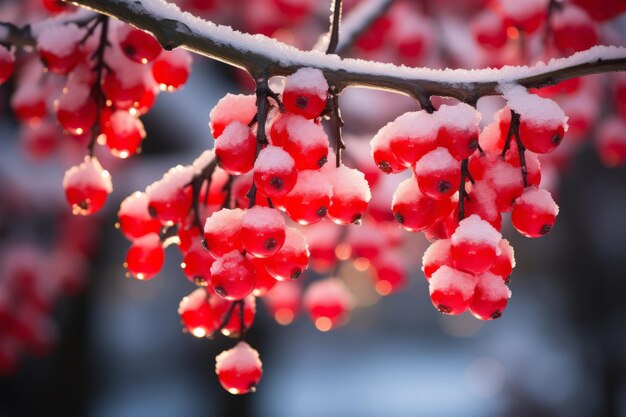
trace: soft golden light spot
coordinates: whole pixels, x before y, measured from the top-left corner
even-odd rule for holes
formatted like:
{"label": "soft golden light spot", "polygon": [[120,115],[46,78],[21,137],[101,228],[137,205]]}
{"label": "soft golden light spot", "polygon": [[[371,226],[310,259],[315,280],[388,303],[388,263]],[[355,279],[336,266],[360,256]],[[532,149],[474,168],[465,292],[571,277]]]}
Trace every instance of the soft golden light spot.
{"label": "soft golden light spot", "polygon": [[79,135],[83,134],[84,130],[81,128],[77,128],[76,130],[76,134]]}
{"label": "soft golden light spot", "polygon": [[332,321],[327,317],[320,317],[315,320],[315,327],[320,331],[325,332],[329,331],[332,327]]}
{"label": "soft golden light spot", "polygon": [[181,262],[181,263],[180,265],[182,269],[185,269],[187,266],[185,262]]}
{"label": "soft golden light spot", "polygon": [[162,91],[167,91],[167,87],[168,89],[167,85],[166,85],[162,83],[160,84],[159,85],[159,89]]}
{"label": "soft golden light spot", "polygon": [[68,87],[64,87],[62,90],[63,95],[64,94],[67,94],[69,91]]}
{"label": "soft golden light spot", "polygon": [[137,116],[138,112],[136,108],[131,108],[130,110],[129,108],[129,113],[133,116]]}
{"label": "soft golden light spot", "polygon": [[116,229],[120,229],[120,223],[118,222],[116,222],[114,226]]}
{"label": "soft golden light spot", "polygon": [[107,107],[111,107],[113,104],[112,100],[108,99],[107,99],[105,103],[105,104]]}
{"label": "soft golden light spot", "polygon": [[349,259],[352,253],[352,249],[350,244],[346,243],[339,243],[335,249],[335,256],[340,260],[345,260]]}
{"label": "soft golden light spot", "polygon": [[97,138],[96,140],[99,145],[105,145],[106,143],[106,135],[102,134],[100,134]]}
{"label": "soft golden light spot", "polygon": [[239,394],[240,391],[236,388],[231,388],[227,390],[229,391],[228,392],[232,394]]}
{"label": "soft golden light spot", "polygon": [[519,31],[516,27],[512,26],[511,26],[507,28],[506,33],[507,31],[507,36],[511,39],[518,39],[519,37]]}
{"label": "soft golden light spot", "polygon": [[383,296],[389,295],[392,291],[393,287],[392,286],[388,281],[384,280],[380,280],[375,284],[375,288],[378,294],[379,294]]}
{"label": "soft golden light spot", "polygon": [[204,328],[198,327],[196,328],[194,328],[191,333],[196,337],[199,338],[205,337],[206,335],[206,331]]}
{"label": "soft golden light spot", "polygon": [[370,263],[369,259],[362,257],[358,257],[360,258],[355,259],[353,264],[356,270],[362,272],[366,271],[370,267]]}
{"label": "soft golden light spot", "polygon": [[144,280],[145,276],[143,273],[138,273],[136,276],[136,278],[140,280]]}
{"label": "soft golden light spot", "polygon": [[42,123],[42,122],[41,118],[35,117],[31,118],[30,118],[28,122],[29,127],[36,129],[40,127]]}
{"label": "soft golden light spot", "polygon": [[227,337],[230,337],[232,333],[229,329],[225,328],[221,330],[222,334]]}
{"label": "soft golden light spot", "polygon": [[124,159],[128,158],[130,154],[127,150],[123,150],[118,153],[118,157],[122,159]]}
{"label": "soft golden light spot", "polygon": [[288,325],[293,322],[294,318],[294,313],[291,309],[284,307],[278,309],[277,310],[274,315],[275,320],[281,325]]}
{"label": "soft golden light spot", "polygon": [[142,64],[147,64],[148,62],[149,61],[145,58],[142,58],[141,61]]}

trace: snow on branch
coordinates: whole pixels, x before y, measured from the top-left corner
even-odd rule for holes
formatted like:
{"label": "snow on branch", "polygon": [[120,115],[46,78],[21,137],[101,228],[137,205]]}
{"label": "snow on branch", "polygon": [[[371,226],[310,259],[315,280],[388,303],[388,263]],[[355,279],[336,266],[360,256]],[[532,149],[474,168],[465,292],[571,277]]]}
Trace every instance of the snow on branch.
{"label": "snow on branch", "polygon": [[261,35],[244,34],[226,26],[221,26],[182,11],[175,5],[162,0],[74,0],[73,3],[119,19],[153,34],[166,49],[180,47],[246,70],[256,79],[265,77],[291,74],[299,68],[308,67],[320,69],[330,83],[340,91],[349,86],[359,86],[394,91],[407,94],[419,99],[423,105],[431,95],[453,97],[466,102],[472,103],[482,96],[499,95],[498,85],[516,83],[528,88],[551,85],[575,77],[606,72],[626,70],[626,48],[606,46],[598,46],[566,58],[554,59],[546,64],[541,62],[531,67],[505,67],[501,69],[468,70],[456,69],[439,70],[423,68],[412,68],[390,64],[352,59],[343,59],[336,55],[327,55],[320,51],[303,51]]}

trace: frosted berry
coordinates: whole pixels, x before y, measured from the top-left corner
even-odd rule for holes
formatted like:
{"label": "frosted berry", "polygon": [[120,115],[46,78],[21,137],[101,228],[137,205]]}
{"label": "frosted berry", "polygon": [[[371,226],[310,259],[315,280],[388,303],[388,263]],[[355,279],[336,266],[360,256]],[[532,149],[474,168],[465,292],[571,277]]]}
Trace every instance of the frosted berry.
{"label": "frosted berry", "polygon": [[[229,319],[225,324],[221,332],[225,336],[233,338],[237,338],[240,336],[241,328],[241,303],[239,306],[235,306]],[[253,325],[256,313],[256,300],[255,296],[251,294],[241,300],[244,309],[243,314],[243,321],[244,331],[248,329]],[[218,296],[213,296],[210,301],[212,306],[218,313],[219,323],[223,324],[226,318],[226,314],[231,307],[233,301],[228,301]]]}
{"label": "frosted berry", "polygon": [[498,245],[500,252],[490,269],[491,273],[499,276],[506,281],[510,276],[515,265],[514,249],[506,239],[502,239]]}
{"label": "frosted berry", "polygon": [[154,79],[163,91],[174,91],[186,83],[190,73],[192,60],[191,54],[187,51],[179,48],[172,51],[165,51],[161,53],[157,60],[153,63],[152,72]]}
{"label": "frosted berry", "polygon": [[215,260],[215,259],[202,245],[200,237],[197,234],[192,240],[191,245],[186,249],[181,265],[182,270],[189,280],[200,286],[207,286],[211,279],[211,274],[210,269]]}
{"label": "frosted berry", "polygon": [[370,189],[363,173],[357,170],[342,165],[337,168],[332,167],[325,172],[331,184],[332,190],[331,204],[327,216],[337,224],[360,224],[368,205],[371,195]]}
{"label": "frosted berry", "polygon": [[257,187],[262,193],[271,198],[282,197],[291,191],[295,185],[297,180],[297,172],[295,162],[291,156],[282,149],[276,146],[268,146],[261,150],[254,164],[254,182]]}
{"label": "frosted berry", "polygon": [[268,273],[266,269],[262,259],[251,256],[248,258],[253,265],[255,269],[256,279],[255,289],[253,291],[253,295],[257,297],[262,297],[268,293],[277,283],[278,281]]}
{"label": "frosted berry", "polygon": [[121,110],[117,110],[104,120],[101,127],[103,133],[106,137],[106,145],[111,151],[113,155],[123,159],[137,152],[142,142],[146,135],[143,124],[140,120],[126,111]]}
{"label": "frosted berry", "polygon": [[432,274],[429,283],[429,291],[431,300],[434,306],[441,312],[445,314],[457,315],[466,311],[470,305],[476,284],[477,279],[474,275],[466,273],[445,265],[444,265]]}
{"label": "frosted berry", "polygon": [[56,102],[56,112],[57,118],[61,126],[69,133],[75,135],[81,135],[90,131],[96,120],[97,116],[97,107],[95,102],[91,97],[91,90],[89,86],[81,84],[75,84],[68,87],[65,92]]}
{"label": "frosted berry", "polygon": [[342,324],[347,320],[347,316],[352,304],[351,297],[344,283],[337,278],[328,278],[312,283],[305,291],[303,298],[303,304],[317,329],[321,331],[328,331]]}
{"label": "frosted berry", "polygon": [[596,137],[596,148],[599,156],[602,163],[609,167],[616,167],[626,165],[626,123],[623,118],[614,117],[608,119],[603,122]]}
{"label": "frosted berry", "polygon": [[131,240],[145,235],[149,233],[158,233],[161,228],[161,223],[157,220],[150,216],[148,209],[148,198],[145,193],[135,192],[122,201],[118,214],[119,223],[120,229],[125,236]]}
{"label": "frosted berry", "polygon": [[486,48],[499,49],[505,45],[507,41],[507,36],[503,21],[499,15],[491,11],[484,11],[475,16],[471,23],[471,29],[474,36],[480,45]]}
{"label": "frosted berry", "polygon": [[181,320],[186,330],[196,337],[204,337],[209,336],[214,333],[221,321],[217,311],[214,309],[209,301],[210,297],[205,289],[199,288],[181,300],[177,313],[181,316]]}
{"label": "frosted berry", "polygon": [[372,157],[379,170],[386,174],[399,173],[406,169],[406,168],[394,155],[391,150],[391,145],[389,139],[386,135],[381,133],[382,129],[380,130],[370,142]]}
{"label": "frosted berry", "polygon": [[284,325],[288,325],[294,320],[300,309],[301,299],[301,286],[296,282],[278,282],[266,295],[263,299],[270,313],[279,324]]}
{"label": "frosted berry", "polygon": [[278,210],[266,207],[255,206],[245,211],[241,219],[241,241],[245,250],[256,257],[262,258],[266,258],[275,254],[280,250],[285,240],[285,222],[283,217]]}
{"label": "frosted berry", "polygon": [[450,249],[451,243],[449,239],[441,239],[434,242],[428,247],[424,253],[422,261],[422,270],[427,280],[431,278],[432,274],[438,270],[443,265],[451,266],[450,255]]}
{"label": "frosted berry", "polygon": [[490,320],[500,318],[506,306],[511,295],[510,290],[500,276],[495,275],[489,272],[486,272],[478,276],[478,280],[470,306],[470,312],[477,318],[483,320]]}
{"label": "frosted berry", "polygon": [[229,93],[221,99],[211,111],[209,116],[210,120],[209,124],[213,137],[216,139],[221,135],[227,125],[236,120],[243,124],[248,125],[252,122],[257,112],[256,103],[256,97],[253,95],[234,95]]}
{"label": "frosted berry", "polygon": [[392,205],[392,210],[395,220],[399,223],[406,229],[410,231],[423,231],[452,210],[452,204],[449,200],[435,200],[426,196],[419,190],[416,179],[414,177],[405,180],[399,185],[393,196]]}
{"label": "frosted berry", "polygon": [[458,190],[460,183],[460,164],[449,152],[446,148],[439,147],[423,156],[420,159],[415,165],[415,173],[420,190],[428,197],[438,200],[448,198]]}
{"label": "frosted berry", "polygon": [[390,150],[397,161],[407,167],[413,167],[418,160],[424,155],[432,150],[436,148],[437,128],[437,122],[434,116],[423,110],[421,111],[404,113],[393,121],[382,128],[377,134],[389,142]]}
{"label": "frosted berry", "polygon": [[47,69],[53,73],[62,74],[66,74],[74,68],[82,58],[82,52],[80,51],[79,44],[85,33],[83,29],[79,28],[76,24],[70,24],[52,25],[44,29],[37,38],[37,49],[41,59]]}
{"label": "frosted berry", "polygon": [[495,261],[497,254],[497,246],[501,238],[501,234],[487,222],[475,214],[463,219],[451,237],[450,257],[452,264],[456,269],[474,274],[479,274],[489,270]]}
{"label": "frosted berry", "polygon": [[16,117],[21,121],[25,123],[38,123],[47,115],[46,96],[46,91],[33,83],[25,82],[19,84],[11,99],[11,107]]}
{"label": "frosted berry", "polygon": [[553,228],[559,209],[547,190],[530,187],[524,191],[524,192],[515,202],[511,216],[512,223],[516,230],[526,237],[533,238],[537,238],[548,234]]}
{"label": "frosted berry", "polygon": [[148,207],[150,214],[164,224],[170,225],[179,222],[185,218],[189,212],[191,205],[191,194],[189,185],[193,175],[193,168],[189,166],[185,167],[179,165],[170,169],[163,177],[162,179],[148,186],[146,190],[149,200]]}
{"label": "frosted berry", "polygon": [[157,40],[151,35],[146,32],[131,27],[126,25],[120,25],[118,32],[118,36],[120,47],[126,56],[132,60],[144,64],[154,61],[160,54],[163,50]]}
{"label": "frosted berry", "polygon": [[573,5],[566,5],[563,9],[556,13],[552,22],[551,21],[555,45],[567,55],[586,50],[598,44],[598,35],[594,23],[586,13],[581,9]]}
{"label": "frosted berry", "polygon": [[232,394],[243,394],[255,391],[255,387],[260,381],[262,374],[262,364],[259,358],[258,352],[249,346],[246,342],[241,341],[233,348],[223,352],[216,357],[216,373],[223,388]]}
{"label": "frosted berry", "polygon": [[[135,72],[135,69],[121,69],[106,72],[102,85],[102,90],[106,97],[114,103],[118,107],[130,108],[135,103],[141,102],[146,94],[146,92],[150,90],[141,76],[141,72]],[[134,66],[140,66],[136,64]]]}
{"label": "frosted berry", "polygon": [[458,160],[462,160],[472,155],[479,145],[479,123],[481,118],[479,113],[476,109],[469,105],[464,103],[460,103],[452,106],[442,105],[434,115],[440,124],[436,142],[446,147],[452,156]]}
{"label": "frosted berry", "polygon": [[225,254],[213,263],[210,270],[211,274],[211,286],[217,294],[226,299],[232,301],[242,299],[251,293],[255,286],[256,279],[254,267],[245,256],[236,250]]}
{"label": "frosted berry", "polygon": [[164,263],[165,255],[161,241],[158,235],[153,232],[133,241],[131,246],[128,251],[124,265],[132,276],[140,280],[148,280],[154,277],[161,269]]}
{"label": "frosted berry", "polygon": [[287,77],[285,86],[282,97],[283,103],[285,107],[289,112],[301,115],[308,119],[312,119],[317,117],[321,114],[325,107],[328,94],[328,84],[323,74],[320,70],[311,68],[301,68],[294,73]]}
{"label": "frosted berry", "polygon": [[[295,162],[298,170],[309,170],[318,169],[324,165],[328,159],[328,151],[329,143],[328,138],[322,126],[299,115],[285,114],[280,116],[280,123],[273,124],[274,130],[272,130],[272,143],[277,146],[280,146],[291,155]],[[278,130],[281,126],[284,130]]]}
{"label": "frosted berry", "polygon": [[238,121],[232,121],[224,130],[220,138],[215,144],[215,154],[218,164],[223,170],[232,175],[239,175],[248,172],[253,168],[257,143],[256,138],[249,127]]}
{"label": "frosted berry", "polygon": [[291,219],[301,224],[305,225],[317,223],[327,215],[331,200],[332,194],[332,187],[325,175],[319,171],[308,170],[299,172],[297,182],[293,189],[284,197],[277,200],[284,208]]}
{"label": "frosted berry", "polygon": [[65,190],[66,199],[72,210],[73,214],[88,215],[92,214],[100,210],[104,204],[108,196],[112,191],[112,186],[110,174],[103,169],[95,157],[86,157],[84,162],[66,171],[63,180],[63,186]]}
{"label": "frosted berry", "polygon": [[405,287],[408,281],[408,277],[401,258],[394,250],[389,250],[382,255],[376,258],[372,262],[372,271],[374,282],[374,288],[378,294],[385,296],[398,291]]}
{"label": "frosted berry", "polygon": [[204,227],[204,246],[216,257],[220,257],[231,251],[240,251],[243,249],[241,239],[242,218],[245,212],[240,209],[221,209],[207,218]]}
{"label": "frosted berry", "polygon": [[264,264],[268,273],[278,280],[283,281],[294,280],[299,278],[306,268],[308,264],[309,254],[306,238],[295,228],[288,227],[286,230],[286,239],[281,249],[274,255],[264,260]]}

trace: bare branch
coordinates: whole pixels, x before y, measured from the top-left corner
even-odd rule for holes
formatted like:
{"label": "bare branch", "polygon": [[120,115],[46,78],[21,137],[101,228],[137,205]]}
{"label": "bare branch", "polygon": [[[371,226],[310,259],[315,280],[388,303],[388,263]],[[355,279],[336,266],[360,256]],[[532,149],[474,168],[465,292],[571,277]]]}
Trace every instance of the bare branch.
{"label": "bare branch", "polygon": [[438,70],[400,67],[390,64],[375,63],[352,59],[342,59],[335,55],[327,55],[318,51],[302,51],[263,36],[244,34],[223,26],[219,26],[182,12],[174,5],[161,0],[75,0],[74,3],[120,19],[134,26],[152,33],[166,49],[183,47],[197,53],[246,70],[254,77],[288,75],[303,67],[320,68],[329,82],[340,91],[349,86],[357,86],[394,91],[412,96],[424,103],[424,97],[445,96],[472,103],[482,96],[500,95],[499,86],[503,84],[516,83],[528,88],[552,85],[571,78],[605,72],[626,70],[626,48],[610,47],[596,47],[568,58],[552,60],[548,65],[542,64],[530,67],[476,70]]}

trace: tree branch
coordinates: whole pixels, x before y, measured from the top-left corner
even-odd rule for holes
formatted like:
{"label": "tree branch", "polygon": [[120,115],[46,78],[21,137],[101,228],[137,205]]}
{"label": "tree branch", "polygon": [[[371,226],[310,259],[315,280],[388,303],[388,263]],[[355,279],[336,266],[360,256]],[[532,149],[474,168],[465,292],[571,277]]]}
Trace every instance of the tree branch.
{"label": "tree branch", "polygon": [[167,50],[180,47],[246,70],[255,78],[266,75],[273,76],[289,75],[302,67],[320,68],[329,82],[340,91],[349,86],[357,86],[394,91],[412,96],[424,103],[424,97],[434,96],[446,96],[472,103],[482,96],[499,95],[499,85],[516,83],[527,88],[547,86],[575,77],[606,72],[626,70],[626,48],[598,46],[570,57],[552,60],[549,64],[539,64],[532,67],[505,67],[501,69],[469,70],[440,70],[400,67],[391,64],[375,63],[352,59],[342,59],[335,55],[327,55],[318,51],[302,51],[263,36],[244,34],[182,12],[178,7],[163,0],[74,0],[73,3],[117,18],[134,26],[152,33]]}
{"label": "tree branch", "polygon": [[331,10],[332,13],[330,19],[330,28],[329,33],[330,37],[327,49],[326,50],[326,54],[333,54],[336,52],[339,42],[339,34],[341,25],[342,11],[342,0],[333,0]]}

